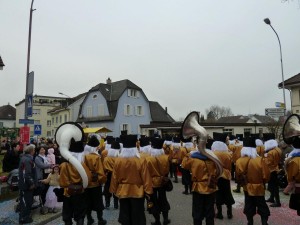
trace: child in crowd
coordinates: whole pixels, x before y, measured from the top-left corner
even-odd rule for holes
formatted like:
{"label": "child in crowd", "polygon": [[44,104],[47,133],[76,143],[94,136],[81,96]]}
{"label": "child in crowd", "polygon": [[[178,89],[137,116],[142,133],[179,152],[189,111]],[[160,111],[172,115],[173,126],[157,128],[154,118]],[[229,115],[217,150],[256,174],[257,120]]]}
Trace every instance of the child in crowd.
{"label": "child in crowd", "polygon": [[57,199],[57,197],[53,190],[56,188],[60,188],[59,185],[59,176],[60,178],[59,171],[59,167],[58,165],[54,165],[52,169],[52,172],[48,175],[47,179],[41,180],[41,182],[45,184],[49,184],[50,186],[47,192],[46,197],[45,207],[47,207],[49,213],[55,213],[59,210],[57,209],[62,207],[62,202],[58,202]]}

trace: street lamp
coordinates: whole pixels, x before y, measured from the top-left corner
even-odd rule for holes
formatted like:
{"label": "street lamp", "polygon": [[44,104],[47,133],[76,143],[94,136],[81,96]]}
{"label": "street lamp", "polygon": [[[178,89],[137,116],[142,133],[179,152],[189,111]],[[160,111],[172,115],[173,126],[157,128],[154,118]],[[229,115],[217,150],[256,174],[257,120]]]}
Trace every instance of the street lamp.
{"label": "street lamp", "polygon": [[29,26],[28,44],[27,61],[26,79],[26,85],[25,102],[25,116],[24,114],[25,119],[28,119],[28,114],[27,110],[28,106],[28,96],[33,93],[28,93],[29,91],[29,85],[30,85],[28,81],[29,76],[30,58],[31,40],[31,36],[32,18],[32,13],[36,10],[32,8],[34,0],[32,0],[31,5],[30,11]]}
{"label": "street lamp", "polygon": [[286,104],[285,91],[284,78],[283,67],[282,54],[281,43],[279,37],[277,33],[271,24],[271,22],[269,18],[265,18],[264,21],[266,24],[270,26],[275,33],[278,39],[280,51],[280,58],[281,64],[282,80],[282,87],[283,91],[284,105],[284,117],[286,113]]}
{"label": "street lamp", "polygon": [[0,70],[3,70],[4,65],[5,66],[2,60],[1,55],[0,58]]}
{"label": "street lamp", "polygon": [[69,98],[71,98],[71,97],[61,92],[60,92],[57,94],[63,95]]}

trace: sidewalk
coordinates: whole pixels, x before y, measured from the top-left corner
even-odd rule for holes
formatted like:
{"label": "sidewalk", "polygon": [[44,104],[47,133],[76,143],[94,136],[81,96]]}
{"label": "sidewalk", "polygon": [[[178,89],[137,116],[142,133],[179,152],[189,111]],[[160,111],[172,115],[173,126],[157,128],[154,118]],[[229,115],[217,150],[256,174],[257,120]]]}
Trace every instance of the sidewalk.
{"label": "sidewalk", "polygon": [[[16,199],[12,199],[14,200],[11,200],[0,202],[0,224],[3,225],[12,225],[19,224],[19,213],[15,213],[15,205],[17,205]],[[40,207],[36,209],[32,210],[32,215],[33,221],[32,225],[40,225],[45,224],[61,216],[61,210],[57,213],[49,213],[45,215],[41,215],[40,212]]]}

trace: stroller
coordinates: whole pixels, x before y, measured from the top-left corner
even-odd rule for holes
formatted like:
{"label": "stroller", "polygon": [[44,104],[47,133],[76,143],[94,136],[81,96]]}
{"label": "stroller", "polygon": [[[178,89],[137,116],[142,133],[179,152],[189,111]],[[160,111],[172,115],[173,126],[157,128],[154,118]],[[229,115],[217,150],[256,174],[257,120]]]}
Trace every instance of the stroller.
{"label": "stroller", "polygon": [[11,171],[8,175],[7,179],[7,183],[9,186],[11,191],[17,191],[20,189],[18,188],[19,174],[18,169],[15,169]]}

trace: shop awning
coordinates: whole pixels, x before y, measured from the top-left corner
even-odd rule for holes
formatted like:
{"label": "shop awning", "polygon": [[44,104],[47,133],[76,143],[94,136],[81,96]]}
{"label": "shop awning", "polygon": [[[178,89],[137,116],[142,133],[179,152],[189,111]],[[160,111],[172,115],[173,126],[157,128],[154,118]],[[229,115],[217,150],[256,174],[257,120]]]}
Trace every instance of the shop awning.
{"label": "shop awning", "polygon": [[107,133],[112,132],[112,131],[105,127],[95,127],[91,128],[85,128],[83,129],[84,133]]}

